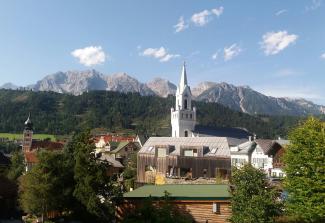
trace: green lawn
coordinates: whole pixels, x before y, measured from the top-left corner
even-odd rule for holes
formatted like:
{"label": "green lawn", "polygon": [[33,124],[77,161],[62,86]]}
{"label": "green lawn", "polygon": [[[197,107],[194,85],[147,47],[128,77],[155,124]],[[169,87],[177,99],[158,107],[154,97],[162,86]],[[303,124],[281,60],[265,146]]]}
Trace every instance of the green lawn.
{"label": "green lawn", "polygon": [[[11,140],[17,139],[21,139],[23,136],[22,132],[21,134],[9,133],[0,133],[0,138],[9,138]],[[33,137],[33,139],[38,139],[42,140],[43,139],[50,138],[52,142],[53,141],[56,141],[56,137],[54,135],[44,134],[34,134]]]}

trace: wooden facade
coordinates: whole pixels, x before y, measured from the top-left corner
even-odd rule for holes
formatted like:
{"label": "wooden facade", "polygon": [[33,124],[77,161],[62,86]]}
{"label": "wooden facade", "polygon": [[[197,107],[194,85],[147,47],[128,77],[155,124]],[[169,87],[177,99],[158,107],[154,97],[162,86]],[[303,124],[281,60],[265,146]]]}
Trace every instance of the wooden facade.
{"label": "wooden facade", "polygon": [[[229,200],[198,200],[194,199],[192,200],[179,200],[171,201],[174,210],[181,214],[186,216],[190,216],[193,220],[193,222],[204,223],[223,223],[228,222],[228,219],[231,215],[231,208]],[[125,200],[122,204],[117,207],[116,215],[118,222],[122,222],[123,218],[128,214],[142,206],[144,201],[140,200]],[[213,203],[218,204],[219,208],[217,212],[213,212]],[[155,205],[158,206],[160,202],[155,202]]]}
{"label": "wooden facade", "polygon": [[231,163],[230,158],[223,158],[210,156],[194,157],[188,157],[180,155],[169,155],[165,157],[159,157],[153,154],[143,154],[139,153],[137,163],[138,163],[137,172],[137,181],[141,183],[151,183],[152,175],[156,173],[151,173],[153,168],[157,174],[162,174],[171,177],[179,178],[186,177],[186,174],[183,172],[190,172],[191,178],[197,178],[201,177],[210,178],[215,178],[216,176],[220,176],[226,180],[230,174],[231,168]]}

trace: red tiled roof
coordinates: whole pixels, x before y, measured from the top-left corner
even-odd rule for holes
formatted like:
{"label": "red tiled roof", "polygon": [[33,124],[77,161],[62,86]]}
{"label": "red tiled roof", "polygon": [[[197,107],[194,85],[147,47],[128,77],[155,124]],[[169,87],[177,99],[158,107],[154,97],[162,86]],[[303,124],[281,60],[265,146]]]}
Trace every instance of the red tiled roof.
{"label": "red tiled roof", "polygon": [[94,141],[95,143],[99,142],[102,136],[104,139],[105,143],[112,142],[123,142],[127,141],[128,142],[132,142],[136,140],[136,137],[134,136],[124,136],[112,135],[108,134],[110,135],[102,135],[96,136],[94,137]]}
{"label": "red tiled roof", "polygon": [[64,146],[65,145],[61,142],[44,141],[33,141],[32,144],[31,148],[32,150],[37,149],[56,150],[62,150]]}
{"label": "red tiled roof", "polygon": [[27,163],[36,163],[38,162],[38,158],[37,157],[36,152],[25,152],[24,155],[25,159]]}

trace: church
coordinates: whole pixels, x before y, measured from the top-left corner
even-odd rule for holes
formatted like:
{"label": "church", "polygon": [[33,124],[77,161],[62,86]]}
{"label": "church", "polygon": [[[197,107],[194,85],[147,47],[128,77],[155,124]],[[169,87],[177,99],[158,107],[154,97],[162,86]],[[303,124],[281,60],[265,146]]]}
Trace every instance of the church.
{"label": "church", "polygon": [[138,154],[137,180],[141,183],[153,183],[158,175],[168,178],[194,179],[201,178],[212,178],[219,177],[226,180],[229,177],[231,169],[231,157],[230,148],[248,141],[251,135],[246,129],[234,128],[212,128],[198,125],[197,120],[197,108],[192,106],[192,96],[190,87],[188,84],[185,62],[182,68],[180,81],[176,93],[175,107],[171,109],[171,137],[150,137],[142,147]]}
{"label": "church", "polygon": [[196,107],[192,107],[192,96],[190,87],[187,81],[187,76],[185,63],[184,62],[182,69],[180,81],[176,93],[176,103],[175,108],[171,108],[171,122],[172,130],[171,137],[207,137],[211,136],[222,137],[228,137],[230,138],[247,140],[251,134],[247,130],[240,128],[230,128],[222,127],[216,128],[208,127],[197,124],[197,111]]}

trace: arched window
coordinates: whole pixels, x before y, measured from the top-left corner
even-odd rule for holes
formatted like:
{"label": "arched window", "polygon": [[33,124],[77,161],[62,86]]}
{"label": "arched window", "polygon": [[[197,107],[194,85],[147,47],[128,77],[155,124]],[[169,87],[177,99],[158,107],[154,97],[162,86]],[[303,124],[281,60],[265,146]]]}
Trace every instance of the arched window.
{"label": "arched window", "polygon": [[188,132],[187,129],[184,133],[185,137],[188,137]]}
{"label": "arched window", "polygon": [[187,100],[186,98],[184,101],[184,109],[188,109]]}

